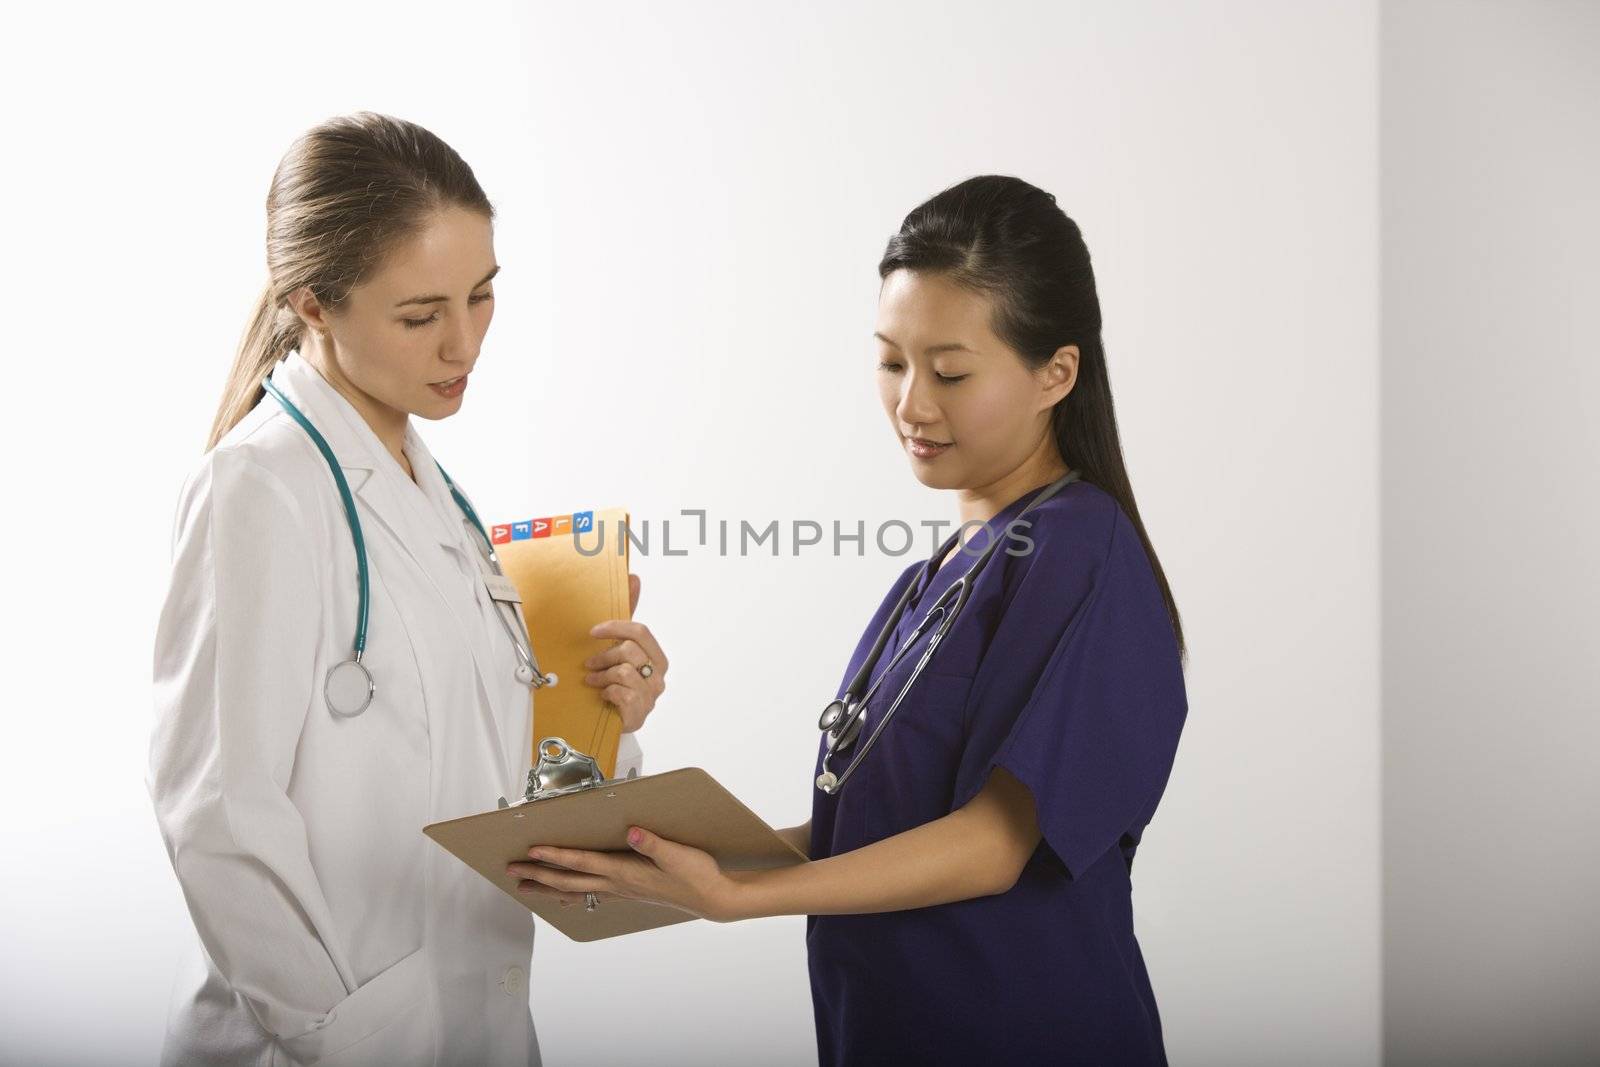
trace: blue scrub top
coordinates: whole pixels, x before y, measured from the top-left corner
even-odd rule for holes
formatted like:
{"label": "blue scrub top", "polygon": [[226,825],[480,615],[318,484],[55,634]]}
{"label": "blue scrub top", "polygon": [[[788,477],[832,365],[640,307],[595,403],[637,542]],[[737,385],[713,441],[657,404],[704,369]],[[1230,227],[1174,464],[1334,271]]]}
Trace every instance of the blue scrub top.
{"label": "blue scrub top", "polygon": [[[1079,480],[1024,517],[1026,543],[1005,530],[1040,489],[1030,491],[996,515],[945,567],[934,569],[955,537],[926,563],[912,565],[894,583],[860,639],[836,694],[853,677],[908,582],[918,587],[877,668],[881,672],[940,592],[966,571],[992,536],[1005,541],[977,579],[968,603],[874,748],[836,797],[813,789],[812,858],[845,853],[945,816],[977,795],[995,767],[1004,767],[1031,790],[1043,839],[1013,888],[1002,894],[908,911],[807,918],[807,943],[820,1061],[823,1067],[891,1063],[1166,1064],[1158,1009],[1133,927],[1130,874],[1135,848],[1164,791],[1188,707],[1178,649],[1160,589],[1137,532],[1111,495]],[[920,647],[903,659],[870,702],[861,736],[867,737],[920,656]],[[846,765],[843,751],[830,768],[840,774]]]}

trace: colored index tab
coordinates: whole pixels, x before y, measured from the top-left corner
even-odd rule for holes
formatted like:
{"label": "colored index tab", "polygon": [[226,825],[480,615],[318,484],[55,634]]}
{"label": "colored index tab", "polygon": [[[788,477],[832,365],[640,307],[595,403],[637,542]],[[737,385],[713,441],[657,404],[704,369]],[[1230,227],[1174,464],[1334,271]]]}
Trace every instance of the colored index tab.
{"label": "colored index tab", "polygon": [[491,539],[493,544],[503,544],[512,541],[512,534],[510,525],[496,525],[491,528]]}

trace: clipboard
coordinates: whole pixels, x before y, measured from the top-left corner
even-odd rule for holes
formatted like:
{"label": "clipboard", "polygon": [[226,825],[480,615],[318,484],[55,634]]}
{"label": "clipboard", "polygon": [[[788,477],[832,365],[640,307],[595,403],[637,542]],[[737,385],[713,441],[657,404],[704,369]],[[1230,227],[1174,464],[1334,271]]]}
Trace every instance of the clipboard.
{"label": "clipboard", "polygon": [[513,805],[501,797],[499,809],[424,826],[426,835],[572,940],[589,942],[694,920],[697,916],[665,905],[611,898],[591,912],[580,906],[563,907],[554,898],[517,892],[518,878],[505,874],[508,863],[526,861],[528,849],[538,844],[598,851],[631,852],[625,839],[629,826],[640,825],[665,838],[708,851],[727,870],[767,869],[807,862],[805,856],[699,767],[622,780],[606,780],[594,759],[572,749],[562,738],[548,737],[539,741],[540,760],[530,772],[527,797]]}

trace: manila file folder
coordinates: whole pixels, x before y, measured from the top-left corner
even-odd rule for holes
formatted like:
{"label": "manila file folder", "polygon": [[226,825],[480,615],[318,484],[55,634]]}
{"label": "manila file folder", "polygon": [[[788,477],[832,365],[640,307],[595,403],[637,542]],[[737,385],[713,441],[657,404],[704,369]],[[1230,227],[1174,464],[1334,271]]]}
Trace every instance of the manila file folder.
{"label": "manila file folder", "polygon": [[508,863],[523,861],[534,844],[623,853],[629,826],[640,825],[663,837],[706,850],[727,870],[752,870],[805,862],[800,853],[703,770],[691,768],[624,780],[613,779],[622,725],[620,714],[584,681],[584,661],[615,643],[588,635],[598,622],[629,617],[627,511],[606,509],[493,526],[491,539],[502,570],[515,586],[540,669],[561,679],[533,696],[534,752],[525,798],[512,805],[502,798],[499,809],[424,826],[423,833],[575,941],[591,941],[688,921],[693,915],[662,905],[610,898],[592,911],[581,905],[563,908],[555,897],[517,893],[518,879],[505,874]]}
{"label": "manila file folder", "polygon": [[531,773],[527,800],[495,810],[425,826],[425,834],[574,941],[587,942],[689,921],[695,916],[665,905],[612,898],[590,911],[581,903],[563,907],[555,896],[517,892],[518,879],[505,873],[509,863],[527,861],[527,850],[536,845],[629,853],[626,836],[629,826],[640,825],[665,838],[708,851],[727,870],[766,869],[805,862],[807,858],[701,769],[688,768],[624,780],[604,780],[594,761],[570,750],[560,738],[543,738],[540,743],[540,760]]}
{"label": "manila file folder", "polygon": [[517,588],[524,618],[541,670],[557,675],[557,684],[539,689],[532,699],[535,741],[552,736],[566,739],[575,749],[594,758],[607,778],[613,775],[623,724],[617,709],[602,698],[598,689],[584,684],[584,660],[613,646],[614,640],[590,637],[589,630],[602,621],[631,618],[628,576],[627,512],[617,507],[493,526],[492,541],[504,572]]}

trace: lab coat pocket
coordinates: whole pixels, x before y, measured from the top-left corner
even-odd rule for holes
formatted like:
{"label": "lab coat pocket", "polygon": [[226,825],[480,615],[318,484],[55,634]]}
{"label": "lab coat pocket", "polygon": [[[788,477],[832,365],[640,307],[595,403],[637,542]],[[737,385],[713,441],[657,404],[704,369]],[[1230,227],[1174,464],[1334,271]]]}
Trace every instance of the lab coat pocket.
{"label": "lab coat pocket", "polygon": [[428,996],[429,970],[427,950],[419,948],[368,980],[328,1012],[319,1028],[280,1042],[295,1063],[323,1067],[432,1062],[435,1040],[434,1012]]}

